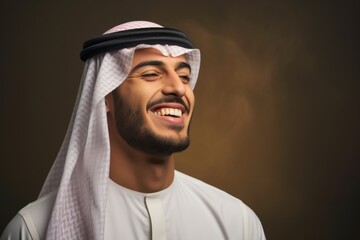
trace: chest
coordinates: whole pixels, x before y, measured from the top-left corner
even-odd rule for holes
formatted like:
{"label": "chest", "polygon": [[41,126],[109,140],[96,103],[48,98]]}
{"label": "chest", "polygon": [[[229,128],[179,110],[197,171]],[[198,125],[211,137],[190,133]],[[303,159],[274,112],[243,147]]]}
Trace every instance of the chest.
{"label": "chest", "polygon": [[105,239],[151,239],[162,240],[169,239],[173,240],[192,239],[226,239],[226,232],[222,222],[221,215],[214,209],[194,199],[189,199],[188,196],[176,193],[161,195],[152,195],[144,196],[115,192],[108,194],[105,223]]}

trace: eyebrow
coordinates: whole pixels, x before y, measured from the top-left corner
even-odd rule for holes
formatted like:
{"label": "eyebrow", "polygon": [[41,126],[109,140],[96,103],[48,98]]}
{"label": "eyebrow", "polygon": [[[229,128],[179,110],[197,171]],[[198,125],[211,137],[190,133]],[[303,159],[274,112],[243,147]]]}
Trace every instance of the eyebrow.
{"label": "eyebrow", "polygon": [[[147,66],[155,66],[164,67],[165,65],[165,63],[161,61],[157,61],[155,60],[153,61],[147,61],[141,62],[134,67],[131,71],[132,72],[133,72],[140,68]],[[176,71],[184,68],[188,68],[190,71],[191,73],[191,68],[189,64],[185,62],[179,62],[176,67],[175,69]]]}
{"label": "eyebrow", "polygon": [[191,68],[189,64],[185,62],[180,62],[175,69],[175,70],[179,70],[184,68],[188,68],[190,71],[191,73]]}

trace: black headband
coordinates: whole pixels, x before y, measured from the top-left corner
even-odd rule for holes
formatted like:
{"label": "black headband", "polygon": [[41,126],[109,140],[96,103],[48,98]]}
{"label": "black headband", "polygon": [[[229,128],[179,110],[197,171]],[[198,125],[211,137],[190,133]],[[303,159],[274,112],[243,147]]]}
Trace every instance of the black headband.
{"label": "black headband", "polygon": [[194,48],[192,42],[188,39],[184,33],[175,29],[165,28],[142,28],[140,29],[134,29],[116,32],[102,35],[94,38],[87,41],[83,44],[83,49],[80,54],[80,58],[84,61],[93,56],[101,53],[119,49],[128,48],[136,46],[140,44],[162,44],[175,45],[180,46],[186,48]]}

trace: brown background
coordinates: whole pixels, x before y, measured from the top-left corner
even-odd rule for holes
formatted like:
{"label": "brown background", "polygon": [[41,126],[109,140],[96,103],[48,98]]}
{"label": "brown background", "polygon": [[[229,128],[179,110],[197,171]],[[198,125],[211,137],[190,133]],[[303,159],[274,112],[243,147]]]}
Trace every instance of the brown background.
{"label": "brown background", "polygon": [[186,31],[202,52],[203,59],[199,82],[196,88],[197,106],[191,132],[192,146],[177,157],[177,168],[221,188],[241,199],[255,211],[261,220],[268,239],[360,239],[359,220],[359,173],[360,147],[359,40],[357,18],[359,11],[358,1],[336,3],[327,1],[289,3],[289,1],[196,1],[53,1],[1,1],[0,6],[1,149],[0,200],[0,232],[20,208],[36,198],[63,139],[71,113],[84,64],[79,59],[79,52],[83,41],[115,25],[131,20],[148,20]]}

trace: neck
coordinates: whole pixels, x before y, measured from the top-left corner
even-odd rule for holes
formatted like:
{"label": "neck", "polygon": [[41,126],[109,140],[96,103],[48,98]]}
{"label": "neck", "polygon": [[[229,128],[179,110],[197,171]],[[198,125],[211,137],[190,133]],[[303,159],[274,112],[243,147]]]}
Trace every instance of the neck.
{"label": "neck", "polygon": [[135,191],[147,193],[156,192],[164,189],[170,186],[174,177],[174,159],[173,155],[167,156],[155,156],[144,153],[130,146],[122,139],[116,139],[115,141],[110,139],[110,147],[111,151],[110,160],[110,177],[113,181],[122,186]]}

